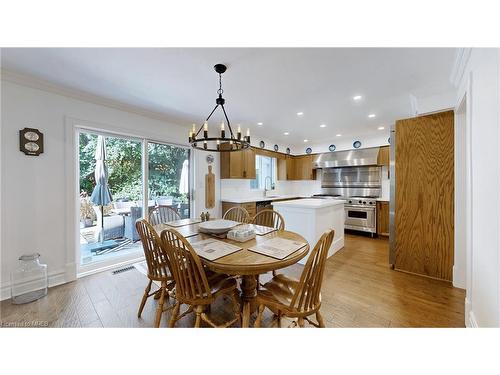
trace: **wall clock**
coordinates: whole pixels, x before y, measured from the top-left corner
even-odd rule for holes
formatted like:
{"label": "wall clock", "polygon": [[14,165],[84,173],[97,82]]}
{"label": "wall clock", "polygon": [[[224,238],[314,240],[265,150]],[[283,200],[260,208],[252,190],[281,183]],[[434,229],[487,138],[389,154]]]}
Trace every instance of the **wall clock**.
{"label": "wall clock", "polygon": [[357,149],[361,147],[361,143],[360,141],[356,141],[353,143],[353,147]]}
{"label": "wall clock", "polygon": [[305,149],[307,150],[305,150],[307,154],[311,154],[312,150],[309,146],[308,148]]}
{"label": "wall clock", "polygon": [[30,128],[25,128],[19,131],[20,137],[20,151],[24,152],[26,155],[37,156],[44,152],[43,145],[43,135],[38,129]]}
{"label": "wall clock", "polygon": [[331,151],[331,152],[335,151],[336,147],[334,144],[331,144],[329,147],[329,151]]}
{"label": "wall clock", "polygon": [[274,146],[274,151],[276,151],[276,153],[279,149],[279,147],[276,143]]}

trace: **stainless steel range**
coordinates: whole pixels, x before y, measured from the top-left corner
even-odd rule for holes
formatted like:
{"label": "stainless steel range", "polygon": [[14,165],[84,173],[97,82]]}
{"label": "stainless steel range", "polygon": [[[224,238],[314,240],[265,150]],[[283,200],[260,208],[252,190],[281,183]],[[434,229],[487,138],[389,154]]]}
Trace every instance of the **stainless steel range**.
{"label": "stainless steel range", "polygon": [[322,189],[321,194],[314,195],[313,198],[329,199],[341,199],[346,201],[345,206],[345,228],[348,229],[371,233],[372,237],[376,232],[376,200],[381,194],[381,168],[377,166],[360,166],[358,167],[326,168],[322,169],[321,182]]}

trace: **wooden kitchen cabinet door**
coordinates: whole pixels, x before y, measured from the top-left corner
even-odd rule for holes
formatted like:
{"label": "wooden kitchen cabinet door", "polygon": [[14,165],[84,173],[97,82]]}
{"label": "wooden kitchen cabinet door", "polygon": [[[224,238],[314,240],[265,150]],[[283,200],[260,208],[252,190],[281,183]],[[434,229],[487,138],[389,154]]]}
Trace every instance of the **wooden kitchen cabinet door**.
{"label": "wooden kitchen cabinet door", "polygon": [[255,179],[256,177],[256,155],[254,150],[250,148],[242,152],[243,156],[243,178],[250,179]]}
{"label": "wooden kitchen cabinet door", "polygon": [[278,180],[294,180],[295,178],[295,170],[294,157],[290,156],[291,155],[287,155],[283,158],[279,158],[277,161],[278,169]]}
{"label": "wooden kitchen cabinet door", "polygon": [[380,166],[389,166],[390,162],[390,147],[388,146],[384,146],[379,148],[379,152],[377,158],[377,164]]}
{"label": "wooden kitchen cabinet door", "polygon": [[382,201],[378,201],[377,204],[377,234],[383,236],[389,236],[389,202]]}
{"label": "wooden kitchen cabinet door", "polygon": [[314,179],[314,171],[312,167],[312,160],[313,160],[311,155],[304,155],[295,157],[295,179],[300,180],[310,180]]}
{"label": "wooden kitchen cabinet door", "polygon": [[397,121],[395,132],[395,238],[394,246],[390,253],[390,261],[396,269],[452,282],[452,271],[454,258],[454,111],[448,111],[430,115]]}
{"label": "wooden kitchen cabinet door", "polygon": [[[220,170],[222,179],[256,179],[255,160],[255,151],[250,148],[244,151],[228,152],[221,152],[221,161]],[[229,143],[220,144],[221,149],[226,149],[230,147]]]}

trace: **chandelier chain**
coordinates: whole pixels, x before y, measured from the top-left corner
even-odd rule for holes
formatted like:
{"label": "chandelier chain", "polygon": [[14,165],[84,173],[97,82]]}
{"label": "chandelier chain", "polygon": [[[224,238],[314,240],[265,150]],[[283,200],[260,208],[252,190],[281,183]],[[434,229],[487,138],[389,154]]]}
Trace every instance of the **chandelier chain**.
{"label": "chandelier chain", "polygon": [[219,73],[219,89],[217,91],[218,94],[220,95],[224,92],[222,88],[222,84],[221,79],[222,75],[223,74]]}

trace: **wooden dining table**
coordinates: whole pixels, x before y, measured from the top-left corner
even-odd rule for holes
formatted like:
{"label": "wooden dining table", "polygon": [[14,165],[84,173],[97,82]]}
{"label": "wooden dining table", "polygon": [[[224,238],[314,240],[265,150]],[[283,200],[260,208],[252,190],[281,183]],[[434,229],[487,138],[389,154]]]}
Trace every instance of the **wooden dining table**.
{"label": "wooden dining table", "polygon": [[[240,287],[241,291],[242,313],[242,327],[248,327],[252,313],[256,311],[257,279],[258,275],[263,274],[292,265],[296,263],[307,255],[310,247],[307,241],[300,235],[296,233],[284,230],[276,230],[264,235],[257,235],[254,239],[244,242],[239,242],[225,238],[220,240],[242,248],[241,250],[212,261],[200,257],[201,261],[211,270],[218,273],[242,277]],[[305,245],[283,259],[277,259],[272,257],[257,253],[248,249],[276,237],[278,237],[304,243]],[[214,237],[198,231],[198,223],[194,224],[190,224],[174,228],[167,223],[155,225],[155,229],[159,234],[165,229],[175,229],[192,243]]]}

